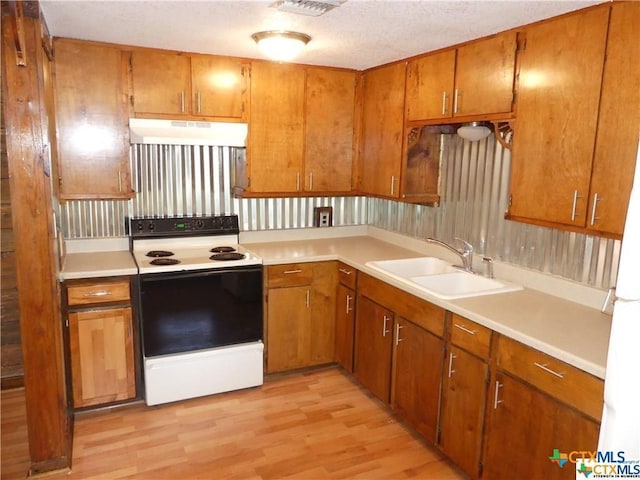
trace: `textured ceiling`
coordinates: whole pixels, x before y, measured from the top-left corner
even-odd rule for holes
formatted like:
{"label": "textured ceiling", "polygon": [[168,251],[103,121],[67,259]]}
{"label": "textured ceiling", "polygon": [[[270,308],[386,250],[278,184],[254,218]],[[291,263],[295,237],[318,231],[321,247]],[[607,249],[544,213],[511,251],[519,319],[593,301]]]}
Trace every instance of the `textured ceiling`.
{"label": "textured ceiling", "polygon": [[207,0],[198,1],[40,0],[51,35],[58,36],[184,51],[255,58],[264,58],[252,39],[251,34],[262,30],[283,29],[299,31],[311,36],[312,40],[296,62],[302,63],[364,69],[487,35],[599,3],[604,0],[505,0],[501,1],[485,0],[460,1],[450,0],[401,1],[350,0],[320,17],[313,17],[280,12],[270,7],[274,0],[243,1]]}

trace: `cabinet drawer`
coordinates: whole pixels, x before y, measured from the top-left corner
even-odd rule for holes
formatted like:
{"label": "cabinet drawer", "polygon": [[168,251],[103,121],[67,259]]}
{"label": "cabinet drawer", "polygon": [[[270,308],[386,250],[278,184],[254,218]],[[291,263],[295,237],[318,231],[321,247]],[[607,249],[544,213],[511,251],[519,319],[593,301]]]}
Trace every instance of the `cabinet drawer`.
{"label": "cabinet drawer", "polygon": [[296,263],[294,264],[288,264],[269,266],[267,269],[267,284],[269,288],[284,287],[306,285],[310,285],[313,280],[313,263]]}
{"label": "cabinet drawer", "polygon": [[356,289],[357,271],[356,269],[352,267],[341,262],[338,262],[338,276],[339,282],[343,285],[348,287],[354,290]]}
{"label": "cabinet drawer", "polygon": [[451,342],[456,345],[472,353],[485,359],[489,357],[490,345],[492,330],[469,320],[454,313],[451,319]]}
{"label": "cabinet drawer", "polygon": [[550,356],[505,337],[500,337],[497,357],[498,367],[519,377],[543,391],[599,421],[601,417],[603,405],[604,384],[602,380]]}
{"label": "cabinet drawer", "polygon": [[69,286],[67,289],[68,305],[82,305],[130,300],[130,286],[128,281],[110,282],[94,283],[90,284]]}

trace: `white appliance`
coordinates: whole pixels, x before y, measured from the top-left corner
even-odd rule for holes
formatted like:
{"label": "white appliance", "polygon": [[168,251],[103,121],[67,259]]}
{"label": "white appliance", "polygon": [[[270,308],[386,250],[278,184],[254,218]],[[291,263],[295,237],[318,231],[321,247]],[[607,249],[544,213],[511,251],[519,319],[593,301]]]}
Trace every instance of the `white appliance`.
{"label": "white appliance", "polygon": [[138,310],[142,341],[145,394],[147,406],[262,385],[263,375],[262,260],[238,244],[238,219],[236,214],[163,218],[147,217],[129,219],[131,250],[138,266]]}
{"label": "white appliance", "polygon": [[247,123],[213,122],[161,119],[146,119],[130,118],[129,122],[130,132],[130,143],[135,144],[164,144],[187,145],[200,145],[242,147],[246,146],[248,127]]}
{"label": "white appliance", "polygon": [[622,244],[616,291],[606,370],[605,387],[605,400],[598,449],[602,452],[622,452],[626,461],[640,461],[640,144],[639,146],[633,185],[626,220]]}

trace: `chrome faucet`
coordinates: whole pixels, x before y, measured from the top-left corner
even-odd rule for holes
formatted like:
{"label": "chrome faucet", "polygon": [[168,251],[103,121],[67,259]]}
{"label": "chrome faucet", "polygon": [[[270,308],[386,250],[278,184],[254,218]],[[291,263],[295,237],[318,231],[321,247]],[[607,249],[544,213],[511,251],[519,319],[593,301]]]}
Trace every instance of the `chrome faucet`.
{"label": "chrome faucet", "polygon": [[434,238],[429,237],[425,240],[429,243],[433,243],[441,246],[445,248],[458,255],[462,262],[462,268],[468,272],[472,272],[473,250],[473,246],[465,240],[456,237],[455,240],[461,243],[464,246],[460,249],[459,249],[447,243]]}

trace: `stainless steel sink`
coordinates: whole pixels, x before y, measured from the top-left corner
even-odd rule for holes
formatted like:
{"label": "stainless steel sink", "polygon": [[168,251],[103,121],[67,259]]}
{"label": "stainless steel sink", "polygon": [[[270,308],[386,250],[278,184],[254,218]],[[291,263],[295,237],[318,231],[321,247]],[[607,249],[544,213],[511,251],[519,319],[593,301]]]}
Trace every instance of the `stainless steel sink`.
{"label": "stainless steel sink", "polygon": [[522,286],[496,279],[492,279],[457,269],[446,261],[433,257],[420,257],[406,259],[369,262],[366,265],[372,268],[408,284],[419,288],[436,297],[447,300],[495,294],[521,290]]}

